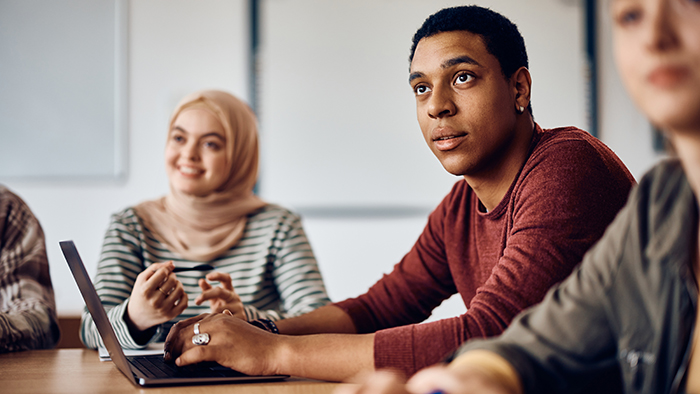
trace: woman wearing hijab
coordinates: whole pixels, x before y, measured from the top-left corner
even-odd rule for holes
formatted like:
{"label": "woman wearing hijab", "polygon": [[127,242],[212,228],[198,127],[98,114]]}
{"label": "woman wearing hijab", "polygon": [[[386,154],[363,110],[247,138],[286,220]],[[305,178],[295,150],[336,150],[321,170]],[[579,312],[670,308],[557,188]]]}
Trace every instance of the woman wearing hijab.
{"label": "woman wearing hijab", "polygon": [[[162,198],[144,202],[113,215],[105,237],[95,282],[96,288],[123,347],[134,349],[142,348],[152,341],[162,341],[173,323],[203,313],[228,311],[235,316],[248,321],[260,319],[276,320],[308,312],[329,302],[316,261],[298,216],[282,207],[264,202],[253,194],[258,168],[258,142],[255,116],[247,105],[228,93],[212,90],[197,92],[184,98],[176,108],[171,118],[165,154],[170,193]],[[81,340],[90,349],[103,344],[90,314],[84,311],[81,324]]]}

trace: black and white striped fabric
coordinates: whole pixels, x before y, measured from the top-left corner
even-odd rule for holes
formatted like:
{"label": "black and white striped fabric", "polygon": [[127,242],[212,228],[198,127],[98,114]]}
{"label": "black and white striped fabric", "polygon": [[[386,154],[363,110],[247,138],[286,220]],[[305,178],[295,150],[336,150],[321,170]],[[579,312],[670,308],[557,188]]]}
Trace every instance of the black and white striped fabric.
{"label": "black and white striped fabric", "polygon": [[[223,255],[209,262],[217,271],[231,274],[234,289],[243,302],[248,321],[263,318],[277,320],[306,313],[330,302],[316,261],[298,215],[276,205],[270,204],[249,215],[243,238]],[[146,229],[133,209],[129,208],[114,215],[105,237],[97,274],[94,280],[96,288],[122,346],[128,349],[143,348],[129,335],[127,326],[123,318],[131,291],[137,275],[153,263],[172,260],[176,267],[192,267],[202,263],[185,260],[172,252]],[[197,307],[193,301],[201,292],[198,282],[207,272],[195,271],[177,272],[177,277],[181,281],[188,296],[188,307],[179,317],[159,327],[151,341],[163,341],[171,325],[177,321],[211,311],[207,302]],[[81,326],[81,339],[86,346],[92,348],[102,346],[101,339],[87,310],[83,314]]]}

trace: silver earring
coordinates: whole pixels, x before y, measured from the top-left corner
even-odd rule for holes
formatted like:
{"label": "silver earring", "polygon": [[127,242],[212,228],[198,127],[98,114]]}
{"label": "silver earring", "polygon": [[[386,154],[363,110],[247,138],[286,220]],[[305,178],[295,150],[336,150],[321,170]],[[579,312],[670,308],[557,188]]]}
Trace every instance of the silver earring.
{"label": "silver earring", "polygon": [[517,112],[521,114],[524,112],[524,108],[523,106],[520,106],[517,108]]}

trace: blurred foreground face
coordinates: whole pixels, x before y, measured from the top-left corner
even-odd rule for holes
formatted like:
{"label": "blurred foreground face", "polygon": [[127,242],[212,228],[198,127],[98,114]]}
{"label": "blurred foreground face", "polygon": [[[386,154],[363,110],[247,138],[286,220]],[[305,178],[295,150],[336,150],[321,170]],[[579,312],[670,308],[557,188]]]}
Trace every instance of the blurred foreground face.
{"label": "blurred foreground face", "polygon": [[615,58],[622,78],[632,98],[655,126],[673,133],[700,133],[700,0],[611,0],[611,10],[613,30]]}

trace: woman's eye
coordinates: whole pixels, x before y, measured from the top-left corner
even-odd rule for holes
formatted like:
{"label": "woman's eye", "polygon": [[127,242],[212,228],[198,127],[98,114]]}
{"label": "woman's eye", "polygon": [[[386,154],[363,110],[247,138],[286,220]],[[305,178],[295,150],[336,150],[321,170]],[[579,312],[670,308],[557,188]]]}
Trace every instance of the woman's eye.
{"label": "woman's eye", "polygon": [[419,85],[415,87],[414,90],[415,95],[422,95],[429,92],[430,90],[427,86],[423,85]]}
{"label": "woman's eye", "polygon": [[455,84],[464,84],[472,81],[474,77],[472,75],[465,73],[461,73],[463,74],[459,74],[456,79]]}
{"label": "woman's eye", "polygon": [[218,143],[210,141],[208,141],[204,143],[204,146],[209,149],[215,150],[219,150],[221,147]]}
{"label": "woman's eye", "polygon": [[621,22],[625,24],[633,23],[634,22],[640,19],[640,12],[636,11],[632,11],[634,12],[628,12],[622,15],[621,18]]}
{"label": "woman's eye", "polygon": [[185,141],[184,137],[183,137],[179,135],[174,135],[172,138],[173,141],[179,143],[181,143]]}
{"label": "woman's eye", "polygon": [[641,19],[642,15],[641,9],[633,8],[627,8],[629,9],[624,9],[620,11],[615,19],[617,24],[620,26],[628,26],[637,22]]}

